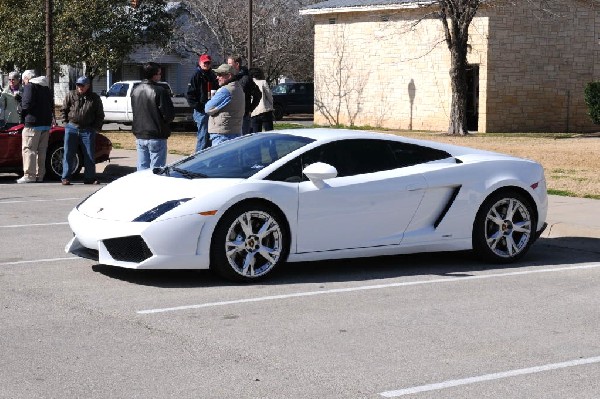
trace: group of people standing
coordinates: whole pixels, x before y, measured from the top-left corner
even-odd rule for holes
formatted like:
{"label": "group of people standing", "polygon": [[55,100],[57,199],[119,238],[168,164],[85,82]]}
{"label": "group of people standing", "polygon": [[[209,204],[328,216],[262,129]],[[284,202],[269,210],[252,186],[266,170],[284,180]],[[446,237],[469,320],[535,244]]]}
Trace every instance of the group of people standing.
{"label": "group of people standing", "polygon": [[[0,95],[0,127],[7,129],[22,123],[24,127],[22,131],[22,144],[23,176],[17,180],[17,184],[43,182],[46,172],[46,156],[49,139],[49,133],[54,117],[54,103],[47,76],[36,76],[35,70],[25,70],[21,76],[17,71],[9,73],[9,84]],[[97,94],[89,91],[90,82],[88,77],[80,77],[76,83],[76,90],[69,92],[65,98],[61,112],[65,125],[62,184],[69,185],[71,177],[77,166],[75,160],[79,145],[83,146],[84,184],[98,184],[95,171],[95,134],[101,130],[104,116],[101,100]]]}
{"label": "group of people standing", "polygon": [[[196,152],[246,134],[273,129],[273,100],[271,91],[261,70],[257,68],[248,69],[244,67],[240,56],[230,56],[225,63],[216,68],[212,69],[212,58],[206,53],[199,57],[197,69],[188,86],[187,99],[192,109],[197,128]],[[47,78],[43,76],[36,77],[35,71],[27,70],[22,74],[23,86],[18,72],[9,73],[9,85],[0,95],[0,128],[7,128],[21,123],[25,124],[22,134],[23,175],[16,183],[43,182],[50,127],[53,121],[53,101]],[[171,133],[170,124],[176,115],[168,90],[158,84],[162,75],[161,65],[149,61],[142,68],[142,82],[134,88],[131,97],[133,117],[132,130],[136,138],[137,170],[165,166],[167,154],[167,140]],[[69,185],[77,166],[75,161],[79,146],[83,147],[84,184],[99,184],[95,170],[95,148],[96,134],[103,128],[104,112],[101,98],[90,89],[90,78],[83,76],[77,79],[76,88],[67,94],[62,105],[61,114],[65,129],[64,142],[63,169],[61,179],[62,185]]]}
{"label": "group of people standing", "polygon": [[[197,129],[196,152],[251,132],[269,131],[273,129],[273,100],[271,91],[261,70],[257,68],[248,69],[242,65],[241,56],[229,56],[226,62],[213,70],[212,57],[206,53],[199,57],[196,71],[190,80],[186,97],[192,110]],[[143,80],[131,93],[133,119],[132,130],[135,136],[138,156],[137,166],[138,170],[164,166],[166,162],[167,148],[167,140],[171,133],[169,124],[174,118],[174,108],[168,92],[157,83],[161,80],[162,72],[161,66],[153,62],[148,62],[143,67],[142,74]]]}
{"label": "group of people standing", "polygon": [[250,71],[242,64],[242,57],[233,55],[228,57],[226,64],[222,64],[213,70],[212,65],[212,58],[207,54],[202,54],[199,59],[198,67],[188,86],[187,99],[193,110],[194,119],[197,125],[197,142],[196,151],[200,151],[210,146],[253,132],[273,130],[273,103],[272,94],[261,70],[253,67]]}

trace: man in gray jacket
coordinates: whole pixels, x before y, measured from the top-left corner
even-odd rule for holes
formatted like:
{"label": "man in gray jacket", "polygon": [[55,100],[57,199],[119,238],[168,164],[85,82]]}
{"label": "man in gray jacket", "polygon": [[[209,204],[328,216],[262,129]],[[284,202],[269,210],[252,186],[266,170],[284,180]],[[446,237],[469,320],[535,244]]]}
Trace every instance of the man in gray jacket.
{"label": "man in gray jacket", "polygon": [[156,83],[161,80],[161,67],[157,63],[149,62],[143,66],[142,73],[143,81],[135,87],[131,95],[133,119],[132,130],[136,138],[136,144],[138,157],[137,170],[159,167],[166,165],[167,147],[167,140],[171,133],[169,124],[173,121],[175,114],[174,107],[170,95],[166,89]]}
{"label": "man in gray jacket", "polygon": [[104,115],[102,102],[99,96],[90,90],[90,81],[88,77],[82,76],[76,80],[76,90],[70,91],[65,98],[61,111],[65,126],[63,168],[61,181],[63,185],[70,185],[73,172],[76,168],[75,159],[80,143],[84,151],[83,155],[84,177],[84,184],[100,184],[96,177],[95,160],[95,144],[97,132],[102,130]]}

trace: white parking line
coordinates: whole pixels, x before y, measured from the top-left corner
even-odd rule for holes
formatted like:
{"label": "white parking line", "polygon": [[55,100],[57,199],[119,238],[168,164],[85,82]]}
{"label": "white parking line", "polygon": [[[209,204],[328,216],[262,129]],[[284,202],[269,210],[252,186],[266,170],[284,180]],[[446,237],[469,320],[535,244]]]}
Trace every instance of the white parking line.
{"label": "white parking line", "polygon": [[21,264],[35,263],[46,262],[52,262],[70,260],[74,260],[83,259],[79,257],[65,257],[63,258],[56,258],[40,259],[23,261],[7,262],[0,263],[0,266],[16,265]]}
{"label": "white parking line", "polygon": [[61,225],[65,225],[69,223],[67,222],[57,222],[53,223],[35,224],[13,225],[8,225],[0,226],[0,228],[18,228],[23,227],[42,226],[48,226]]}
{"label": "white parking line", "polygon": [[600,363],[600,357],[590,357],[592,358],[580,359],[558,363],[549,364],[540,366],[513,370],[467,378],[454,380],[449,380],[444,382],[419,386],[392,391],[383,392],[379,394],[384,397],[393,398],[417,393],[444,389],[457,386],[466,385],[524,375],[537,373],[578,366],[596,363]]}
{"label": "white parking line", "polygon": [[74,197],[73,198],[69,198],[47,199],[39,199],[17,200],[10,200],[6,201],[0,200],[0,205],[5,204],[23,203],[36,202],[45,202],[66,201],[79,200],[83,199],[79,197]]}
{"label": "white parking line", "polygon": [[200,304],[144,310],[137,311],[138,314],[150,314],[213,307],[256,302],[303,297],[350,292],[383,289],[394,288],[419,285],[462,282],[485,279],[544,273],[563,272],[577,270],[599,268],[600,263],[590,263],[576,266],[530,270],[524,271],[471,276],[450,277],[441,279],[421,280],[406,282],[363,286],[317,291],[312,291],[295,293],[234,300],[218,302],[211,302]]}

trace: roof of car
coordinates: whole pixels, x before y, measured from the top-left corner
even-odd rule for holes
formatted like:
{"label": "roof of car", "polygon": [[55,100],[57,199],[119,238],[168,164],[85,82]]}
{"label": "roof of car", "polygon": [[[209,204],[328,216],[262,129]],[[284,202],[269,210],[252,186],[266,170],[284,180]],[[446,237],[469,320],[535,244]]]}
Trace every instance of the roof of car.
{"label": "roof of car", "polygon": [[497,153],[488,151],[475,149],[468,147],[453,145],[434,141],[415,139],[393,134],[361,130],[338,129],[330,128],[310,128],[306,129],[289,129],[260,133],[261,134],[275,133],[284,134],[288,134],[302,137],[306,137],[318,141],[330,141],[350,139],[383,139],[430,147],[450,152],[455,155],[466,154],[494,154],[498,155]]}

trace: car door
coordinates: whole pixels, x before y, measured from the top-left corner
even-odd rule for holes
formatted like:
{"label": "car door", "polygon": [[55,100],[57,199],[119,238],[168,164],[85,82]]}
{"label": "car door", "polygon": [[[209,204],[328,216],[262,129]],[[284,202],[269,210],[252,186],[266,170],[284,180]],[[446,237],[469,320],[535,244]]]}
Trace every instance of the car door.
{"label": "car door", "polygon": [[0,168],[7,168],[9,169],[16,166],[17,168],[22,167],[22,154],[21,150],[22,142],[20,131],[13,130],[11,131],[0,131]]}
{"label": "car door", "polygon": [[128,121],[127,116],[127,110],[130,109],[130,98],[127,94],[129,89],[129,83],[118,82],[112,85],[103,102],[105,117],[106,121],[124,122]]}
{"label": "car door", "polygon": [[326,180],[320,188],[311,181],[304,181],[299,184],[297,247],[299,253],[392,245],[399,244],[407,227],[420,204],[426,187],[425,178],[419,173],[411,172],[411,168],[403,169],[395,168],[393,157],[385,140],[353,139],[326,144],[310,151],[303,156],[303,166],[316,162],[328,163],[338,169],[338,177]]}

